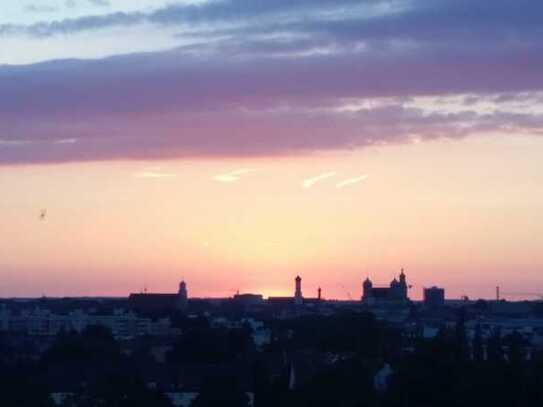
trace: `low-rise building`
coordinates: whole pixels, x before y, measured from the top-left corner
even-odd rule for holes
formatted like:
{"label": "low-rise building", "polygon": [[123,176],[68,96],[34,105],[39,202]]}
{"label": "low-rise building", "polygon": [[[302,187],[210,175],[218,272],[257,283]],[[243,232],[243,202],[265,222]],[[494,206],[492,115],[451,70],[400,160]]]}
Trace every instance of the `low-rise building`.
{"label": "low-rise building", "polygon": [[158,336],[172,333],[171,323],[169,318],[154,319],[138,317],[134,313],[116,309],[112,315],[98,315],[86,313],[80,310],[76,310],[64,315],[54,314],[47,309],[36,308],[15,313],[10,312],[7,308],[3,307],[0,311],[0,330],[3,331],[24,334],[31,336],[54,336],[63,331],[70,331],[81,332],[89,326],[97,325],[108,327],[116,339],[128,339],[145,335]]}

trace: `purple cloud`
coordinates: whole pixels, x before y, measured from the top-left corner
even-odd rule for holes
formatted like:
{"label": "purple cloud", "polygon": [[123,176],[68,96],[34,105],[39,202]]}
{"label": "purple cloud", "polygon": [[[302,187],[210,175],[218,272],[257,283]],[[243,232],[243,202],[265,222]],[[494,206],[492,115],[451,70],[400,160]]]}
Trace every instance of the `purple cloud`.
{"label": "purple cloud", "polygon": [[[324,1],[213,2],[200,6],[171,6],[149,13],[121,13],[25,27],[0,26],[0,35],[12,35],[16,30],[43,36],[145,22],[174,25],[184,21],[237,23],[193,33],[197,41],[171,51],[113,57],[94,61],[63,60],[25,66],[0,66],[0,155],[0,164],[134,158],[154,159],[191,156],[292,154],[324,149],[358,148],[373,144],[407,142],[413,138],[462,137],[486,131],[542,133],[543,119],[541,112],[509,110],[509,104],[530,101],[540,106],[543,87],[543,46],[539,40],[542,29],[535,16],[543,12],[543,5],[525,1],[489,3],[468,1],[405,2],[398,10],[370,17],[348,13],[325,19],[316,10],[334,10],[338,2]],[[465,95],[460,109],[453,113],[438,108],[430,112],[409,106],[408,101],[421,96],[441,96]],[[388,102],[361,109],[340,109],[361,99]],[[479,100],[491,101],[497,108],[491,112],[477,110]],[[314,11],[307,19],[295,18],[302,10]],[[342,6],[356,8],[360,2],[344,1]]]}

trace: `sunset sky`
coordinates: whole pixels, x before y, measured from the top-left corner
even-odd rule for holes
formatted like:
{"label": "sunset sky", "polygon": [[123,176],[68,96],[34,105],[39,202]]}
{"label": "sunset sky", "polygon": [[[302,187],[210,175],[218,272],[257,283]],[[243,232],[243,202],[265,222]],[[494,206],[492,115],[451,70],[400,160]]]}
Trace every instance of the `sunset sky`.
{"label": "sunset sky", "polygon": [[230,296],[236,291],[290,296],[296,274],[302,275],[304,296],[315,296],[320,285],[326,298],[360,298],[362,280],[368,276],[377,284],[388,284],[403,266],[412,286],[410,297],[420,298],[423,286],[444,285],[448,297],[493,297],[497,284],[509,299],[532,298],[543,289],[543,2],[527,0],[221,0],[199,1],[145,0],[7,0],[0,13],[0,297],[25,296],[125,295],[138,291],[174,292],[180,279],[186,279],[190,296]]}

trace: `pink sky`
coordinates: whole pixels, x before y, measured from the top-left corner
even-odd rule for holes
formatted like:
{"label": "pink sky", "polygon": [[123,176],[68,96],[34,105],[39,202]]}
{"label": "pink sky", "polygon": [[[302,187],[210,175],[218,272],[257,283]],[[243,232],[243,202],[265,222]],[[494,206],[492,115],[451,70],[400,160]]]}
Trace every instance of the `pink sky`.
{"label": "pink sky", "polygon": [[[147,288],[151,291],[174,292],[180,278],[187,280],[191,296],[229,296],[236,290],[274,295],[292,293],[294,275],[302,275],[305,295],[314,296],[319,285],[327,298],[359,298],[362,279],[369,275],[375,283],[387,284],[403,266],[413,287],[410,296],[420,299],[422,286],[444,285],[449,296],[493,297],[496,284],[506,293],[537,293],[542,284],[543,252],[539,249],[543,230],[543,172],[539,171],[543,140],[531,136],[508,137],[487,135],[458,141],[450,140],[384,146],[349,152],[334,152],[277,158],[106,162],[0,167],[0,181],[6,193],[0,202],[2,235],[6,237],[0,249],[0,268],[3,278],[0,296],[126,295]],[[47,208],[47,220],[38,220],[40,208]]]}
{"label": "pink sky", "polygon": [[[303,276],[305,294],[312,297],[320,285],[326,298],[360,298],[362,280],[369,275],[376,284],[387,284],[403,266],[412,285],[411,296],[419,299],[423,286],[444,285],[449,296],[493,297],[497,284],[513,299],[543,292],[541,237],[543,233],[543,44],[540,37],[543,3],[530,0],[394,0],[296,0],[251,1],[231,0],[110,0],[106,2],[43,0],[38,8],[16,1],[4,2],[0,20],[0,296],[126,295],[137,290],[174,291],[181,277],[187,280],[191,296],[226,296],[236,291],[291,295],[294,275]],[[46,220],[37,219],[46,207]]]}

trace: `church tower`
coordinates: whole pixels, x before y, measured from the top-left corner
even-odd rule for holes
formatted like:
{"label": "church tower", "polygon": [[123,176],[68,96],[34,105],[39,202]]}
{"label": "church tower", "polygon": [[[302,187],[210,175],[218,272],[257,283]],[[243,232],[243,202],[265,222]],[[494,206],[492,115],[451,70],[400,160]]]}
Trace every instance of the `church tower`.
{"label": "church tower", "polygon": [[401,294],[402,300],[407,300],[408,298],[408,286],[406,280],[406,276],[404,272],[404,271],[403,267],[399,276],[399,287]]}
{"label": "church tower", "polygon": [[181,281],[179,285],[179,290],[177,296],[177,308],[180,310],[184,310],[186,307],[188,303],[188,294],[186,285],[185,281]]}
{"label": "church tower", "polygon": [[369,278],[369,277],[365,279],[363,283],[363,294],[361,299],[362,301],[366,300],[367,301],[372,295],[372,290],[373,286],[372,282]]}

